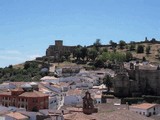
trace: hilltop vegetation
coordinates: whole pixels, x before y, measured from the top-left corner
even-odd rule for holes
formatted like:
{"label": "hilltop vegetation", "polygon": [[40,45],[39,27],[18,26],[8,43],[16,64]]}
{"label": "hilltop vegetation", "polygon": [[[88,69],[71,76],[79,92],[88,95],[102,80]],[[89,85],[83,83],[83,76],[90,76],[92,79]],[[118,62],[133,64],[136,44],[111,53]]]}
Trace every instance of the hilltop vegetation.
{"label": "hilltop vegetation", "polygon": [[41,77],[42,77],[46,75],[48,75],[48,71],[42,71],[42,64],[38,63],[34,61],[29,61],[25,62],[22,66],[21,64],[21,67],[17,67],[17,66],[15,67],[11,65],[8,65],[10,66],[4,68],[0,68],[0,82],[7,81],[17,81],[15,82],[22,81],[26,81],[24,82],[31,81],[39,81]]}
{"label": "hilltop vegetation", "polygon": [[[155,62],[159,63],[160,59],[160,42],[158,41],[154,38],[150,40],[149,41],[146,37],[144,41],[140,42],[136,42],[132,41],[130,43],[126,43],[124,40],[120,40],[118,44],[112,40],[110,40],[109,45],[102,45],[100,39],[98,39],[90,46],[82,46],[78,45],[75,50],[71,53],[67,53],[67,52],[61,57],[59,62],[63,62],[63,66],[66,63],[82,64],[84,66],[90,66],[95,69],[96,68],[107,68],[105,67],[111,68],[111,64],[114,64],[120,62],[128,62],[132,60],[145,61]],[[39,81],[41,77],[46,76],[44,75],[49,75],[49,69],[50,65],[54,64],[56,64],[51,62],[50,59],[45,59],[41,61],[28,61],[23,64],[14,66],[10,65],[9,66],[4,68],[0,68],[0,82],[7,81]]]}
{"label": "hilltop vegetation", "polygon": [[126,43],[124,40],[120,40],[119,43],[117,43],[112,40],[109,43],[109,45],[102,45],[100,41],[100,39],[97,39],[93,45],[88,47],[84,46],[85,47],[79,46],[77,46],[77,49],[75,49],[72,59],[76,61],[83,61],[84,63],[91,62],[97,63],[98,62],[102,64],[103,63],[110,62],[108,63],[123,62],[127,62],[133,60],[144,61],[155,62],[159,63],[160,57],[160,42],[153,38],[151,40],[147,40],[147,38],[144,39],[146,40],[141,42],[137,42],[131,41],[130,43]]}

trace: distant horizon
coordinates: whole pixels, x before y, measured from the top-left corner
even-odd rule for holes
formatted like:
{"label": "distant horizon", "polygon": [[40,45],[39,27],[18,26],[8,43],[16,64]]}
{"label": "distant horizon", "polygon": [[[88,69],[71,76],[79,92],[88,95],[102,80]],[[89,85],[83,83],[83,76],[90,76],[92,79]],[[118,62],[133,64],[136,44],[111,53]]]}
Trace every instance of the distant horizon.
{"label": "distant horizon", "polygon": [[140,41],[145,39],[146,36],[149,39],[155,38],[159,40],[160,38],[160,14],[157,12],[160,11],[160,0],[145,1],[147,0],[136,0],[132,1],[120,0],[101,0],[97,1],[89,0],[79,0],[81,1],[70,0],[64,1],[66,0],[46,0],[48,1],[40,0],[0,0],[0,12],[1,16],[0,23],[0,38],[1,42],[0,47],[0,67],[4,67],[13,64],[21,63],[27,60],[33,59],[36,57],[45,55],[46,48],[50,45],[54,45],[54,40],[59,39],[63,40],[64,45],[90,45],[94,43],[97,39],[101,39],[101,44],[108,44],[110,40],[117,42],[119,42],[119,40],[123,40],[127,42],[132,41]]}

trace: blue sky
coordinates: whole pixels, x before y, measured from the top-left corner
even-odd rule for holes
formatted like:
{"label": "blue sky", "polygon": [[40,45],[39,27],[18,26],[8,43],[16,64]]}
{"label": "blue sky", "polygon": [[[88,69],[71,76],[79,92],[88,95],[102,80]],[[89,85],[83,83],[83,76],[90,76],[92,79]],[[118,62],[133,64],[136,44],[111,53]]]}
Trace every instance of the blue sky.
{"label": "blue sky", "polygon": [[0,63],[0,67],[4,67],[13,64],[21,63],[27,60],[33,59],[37,56],[41,56],[45,55],[45,50],[49,45],[54,44],[54,40],[59,39],[64,40],[64,45],[91,45],[95,40],[99,38],[103,44],[108,44],[110,40],[118,42],[120,40],[124,40],[127,42],[135,40],[136,41],[144,40],[146,36],[150,39],[154,37],[159,40],[160,36],[160,13],[159,15],[160,7],[160,0],[0,0]]}

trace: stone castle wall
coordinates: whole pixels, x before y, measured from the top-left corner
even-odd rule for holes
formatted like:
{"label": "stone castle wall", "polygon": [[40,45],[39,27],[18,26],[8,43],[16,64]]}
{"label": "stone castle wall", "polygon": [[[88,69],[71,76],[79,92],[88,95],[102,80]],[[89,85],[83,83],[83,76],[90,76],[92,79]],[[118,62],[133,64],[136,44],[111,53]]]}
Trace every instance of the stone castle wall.
{"label": "stone castle wall", "polygon": [[137,70],[135,74],[136,77],[135,80],[138,81],[139,87],[140,85],[140,89],[143,93],[147,92],[150,92],[156,95],[160,95],[160,86],[159,88],[160,84],[160,70]]}
{"label": "stone castle wall", "polygon": [[65,52],[73,52],[73,51],[75,48],[75,46],[63,46],[63,41],[61,40],[56,40],[55,43],[55,45],[50,45],[46,51],[46,56],[48,57],[52,56],[56,58],[59,58],[63,56]]}
{"label": "stone castle wall", "polygon": [[114,83],[115,95],[120,96],[130,96],[133,94],[131,93],[138,92],[144,94],[156,95],[160,95],[160,70],[128,70],[128,76],[122,75],[117,74],[117,75],[114,80]]}

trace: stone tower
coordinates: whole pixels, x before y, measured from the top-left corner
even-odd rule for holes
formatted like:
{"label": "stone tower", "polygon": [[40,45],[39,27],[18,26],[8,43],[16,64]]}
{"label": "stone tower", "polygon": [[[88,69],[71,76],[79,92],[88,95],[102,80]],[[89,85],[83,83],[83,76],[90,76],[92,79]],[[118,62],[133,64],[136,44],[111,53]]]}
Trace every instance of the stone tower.
{"label": "stone tower", "polygon": [[85,94],[84,98],[83,96],[83,113],[87,114],[91,114],[98,111],[97,107],[96,109],[95,107],[94,109],[93,100],[91,97],[90,93],[87,91]]}
{"label": "stone tower", "polygon": [[58,47],[62,47],[63,45],[63,41],[61,40],[55,40],[55,46]]}

